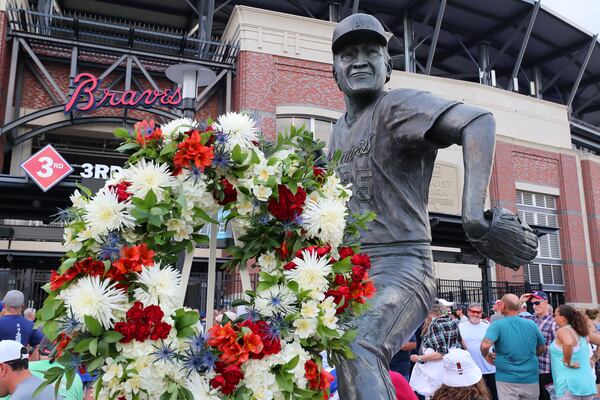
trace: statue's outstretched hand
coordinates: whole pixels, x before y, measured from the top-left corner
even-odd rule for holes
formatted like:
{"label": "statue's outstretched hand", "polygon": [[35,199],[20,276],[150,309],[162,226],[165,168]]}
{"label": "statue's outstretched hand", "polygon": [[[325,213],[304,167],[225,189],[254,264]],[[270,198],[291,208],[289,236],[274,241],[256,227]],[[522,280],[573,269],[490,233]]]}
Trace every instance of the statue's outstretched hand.
{"label": "statue's outstretched hand", "polygon": [[481,236],[476,236],[470,235],[468,229],[466,233],[468,240],[473,244],[480,254],[491,259],[500,264],[516,270],[523,264],[530,261],[536,257],[538,246],[538,238],[532,229],[516,215],[506,208],[496,207],[485,212],[485,217],[488,221],[490,225],[489,230]]}

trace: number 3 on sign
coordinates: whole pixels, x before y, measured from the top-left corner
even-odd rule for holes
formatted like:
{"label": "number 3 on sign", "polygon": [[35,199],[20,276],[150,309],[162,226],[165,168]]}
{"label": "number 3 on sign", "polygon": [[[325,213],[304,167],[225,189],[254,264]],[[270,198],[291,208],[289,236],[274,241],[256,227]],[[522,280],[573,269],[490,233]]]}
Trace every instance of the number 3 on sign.
{"label": "number 3 on sign", "polygon": [[36,172],[37,175],[42,178],[46,178],[51,177],[54,171],[53,166],[59,167],[59,165],[55,165],[54,161],[52,158],[45,156],[42,157],[38,158],[38,161],[43,164],[41,166],[42,170]]}

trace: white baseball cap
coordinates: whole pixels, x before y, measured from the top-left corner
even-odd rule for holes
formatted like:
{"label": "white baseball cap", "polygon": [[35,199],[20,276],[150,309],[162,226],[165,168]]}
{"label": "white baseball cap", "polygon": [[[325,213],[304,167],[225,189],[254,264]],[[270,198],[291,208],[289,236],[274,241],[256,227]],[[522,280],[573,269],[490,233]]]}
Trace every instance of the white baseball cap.
{"label": "white baseball cap", "polygon": [[24,359],[28,359],[29,355],[27,349],[19,342],[12,340],[2,340],[0,343],[0,363],[17,360]]}
{"label": "white baseball cap", "polygon": [[450,302],[440,298],[437,298],[435,301],[445,307],[450,307],[454,305],[455,304],[454,302]]}
{"label": "white baseball cap", "polygon": [[443,357],[443,383],[450,387],[467,387],[478,383],[482,378],[482,373],[478,366],[474,362],[469,352],[458,348],[453,348]]}

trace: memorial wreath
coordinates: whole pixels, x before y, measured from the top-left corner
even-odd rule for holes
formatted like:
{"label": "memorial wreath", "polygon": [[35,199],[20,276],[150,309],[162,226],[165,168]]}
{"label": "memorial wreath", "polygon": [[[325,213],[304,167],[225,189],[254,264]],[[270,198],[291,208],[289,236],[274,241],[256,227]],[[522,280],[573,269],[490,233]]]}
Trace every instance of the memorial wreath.
{"label": "memorial wreath", "polygon": [[[340,183],[333,170],[336,156],[328,166],[322,151],[325,143],[314,140],[311,132],[293,127],[270,142],[263,139],[253,120],[245,114],[227,113],[214,122],[199,123],[190,119],[177,119],[159,127],[151,121],[138,122],[132,131],[117,129],[114,135],[124,141],[118,150],[131,154],[122,173],[112,178],[95,194],[82,186],[71,196],[72,206],[58,213],[65,226],[64,236],[65,256],[45,288],[49,295],[38,315],[45,335],[54,342],[52,356],[57,364],[46,372],[46,384],[72,383],[77,370],[96,376],[95,394],[100,399],[326,399],[332,377],[323,367],[320,355],[325,350],[330,357],[353,357],[349,345],[355,334],[351,323],[364,309],[366,300],[376,291],[369,277],[370,261],[355,241],[374,214],[352,215],[347,208],[352,189]],[[190,257],[196,245],[209,242],[207,236],[198,233],[205,224],[212,223],[219,208],[236,231],[236,245],[228,248],[230,270],[255,268],[259,275],[256,288],[245,292],[246,297],[236,303],[246,305],[248,313],[230,321],[227,317],[204,333],[198,323],[199,313],[182,306],[187,280],[175,266],[183,251]]]}

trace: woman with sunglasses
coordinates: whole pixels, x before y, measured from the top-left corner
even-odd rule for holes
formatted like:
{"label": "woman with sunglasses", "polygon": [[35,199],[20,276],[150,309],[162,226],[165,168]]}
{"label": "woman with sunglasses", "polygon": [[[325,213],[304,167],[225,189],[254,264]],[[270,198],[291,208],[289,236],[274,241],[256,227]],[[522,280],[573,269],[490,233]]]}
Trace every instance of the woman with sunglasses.
{"label": "woman with sunglasses", "polygon": [[555,395],[558,400],[592,400],[596,393],[595,376],[590,365],[590,350],[587,337],[593,342],[597,341],[597,335],[590,335],[589,328],[581,314],[570,305],[560,305],[555,312],[555,322],[560,327],[557,331],[556,338],[550,346],[552,372],[554,384]]}

